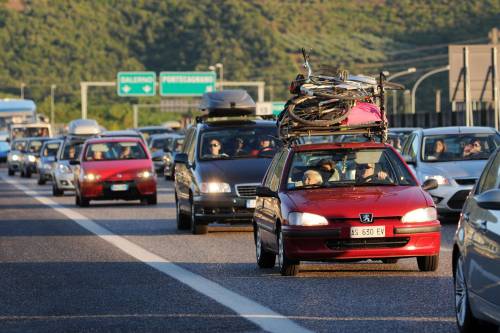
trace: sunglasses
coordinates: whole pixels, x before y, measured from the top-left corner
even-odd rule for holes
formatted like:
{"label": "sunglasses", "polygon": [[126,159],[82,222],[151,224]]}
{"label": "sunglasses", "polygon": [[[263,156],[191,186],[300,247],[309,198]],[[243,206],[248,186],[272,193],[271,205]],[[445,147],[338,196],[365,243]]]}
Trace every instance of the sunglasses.
{"label": "sunglasses", "polygon": [[208,146],[213,147],[217,147],[220,145],[218,144],[211,144]]}

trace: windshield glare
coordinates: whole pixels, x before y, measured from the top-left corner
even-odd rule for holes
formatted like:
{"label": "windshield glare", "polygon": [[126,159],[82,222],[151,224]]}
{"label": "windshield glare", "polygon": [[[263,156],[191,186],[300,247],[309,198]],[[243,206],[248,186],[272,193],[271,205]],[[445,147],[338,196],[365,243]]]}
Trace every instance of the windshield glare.
{"label": "windshield glare", "polygon": [[147,159],[147,156],[141,144],[137,142],[106,142],[104,143],[95,143],[89,144],[86,150],[85,155],[85,161],[95,161],[118,160],[126,160]]}
{"label": "windshield glare", "polygon": [[301,152],[295,153],[293,159],[289,172],[287,180],[287,189],[291,190],[296,189],[315,187],[371,186],[391,186],[398,185],[415,186],[416,184],[414,180],[403,163],[399,158],[391,149],[385,148],[378,148],[376,149],[341,149]]}
{"label": "windshield glare", "polygon": [[440,162],[466,160],[487,160],[500,144],[500,140],[497,134],[457,134],[455,135],[444,135],[426,136],[423,138],[422,153],[422,159],[427,162]]}
{"label": "windshield glare", "polygon": [[274,138],[276,135],[276,127],[270,127],[227,129],[219,129],[212,131],[208,131],[202,134],[200,142],[199,156],[201,160],[225,159],[248,158],[260,158],[265,157],[270,158],[274,156],[276,149],[276,142]]}

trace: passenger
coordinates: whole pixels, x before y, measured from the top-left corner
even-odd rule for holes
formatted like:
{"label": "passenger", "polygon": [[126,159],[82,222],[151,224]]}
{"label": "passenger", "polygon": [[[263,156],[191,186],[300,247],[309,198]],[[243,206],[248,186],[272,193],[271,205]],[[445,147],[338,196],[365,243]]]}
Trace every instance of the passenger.
{"label": "passenger", "polygon": [[263,153],[267,153],[267,154],[271,153],[275,150],[274,149],[272,145],[272,141],[270,137],[266,135],[267,136],[262,136],[259,141],[259,145],[256,149],[252,150],[251,155],[253,156],[257,156]]}
{"label": "passenger", "polygon": [[70,160],[72,160],[76,158],[76,153],[75,146],[71,146],[69,147],[68,156]]}
{"label": "passenger", "polygon": [[119,156],[119,159],[130,159],[132,156],[132,152],[130,146],[123,146],[121,152]]}
{"label": "passenger", "polygon": [[103,160],[104,158],[103,152],[100,150],[95,150],[97,151],[93,151],[93,158],[91,159],[96,160]]}
{"label": "passenger", "polygon": [[337,170],[333,161],[326,159],[322,159],[318,164],[318,165],[320,169],[319,171],[322,176],[323,179],[327,181],[338,181],[340,178],[339,172]]}
{"label": "passenger", "polygon": [[479,139],[471,139],[469,143],[467,143],[464,147],[463,153],[463,157],[473,157],[474,155],[478,155],[482,153],[482,147],[481,143]]}
{"label": "passenger", "polygon": [[388,174],[384,171],[380,171],[375,174],[375,163],[368,163],[366,164],[358,164],[356,167],[356,183],[367,183],[388,180]]}
{"label": "passenger", "polygon": [[302,181],[303,181],[303,185],[322,185],[323,183],[323,179],[321,175],[318,171],[314,170],[308,170],[304,172],[304,173]]}
{"label": "passenger", "polygon": [[244,148],[244,140],[241,138],[236,138],[235,141],[235,147],[233,155],[236,156],[248,155],[248,151],[245,149]]}

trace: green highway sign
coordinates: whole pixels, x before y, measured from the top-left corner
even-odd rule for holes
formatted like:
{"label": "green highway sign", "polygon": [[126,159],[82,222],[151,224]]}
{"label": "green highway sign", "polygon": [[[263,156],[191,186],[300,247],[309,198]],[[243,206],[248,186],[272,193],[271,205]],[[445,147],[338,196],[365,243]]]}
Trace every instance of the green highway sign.
{"label": "green highway sign", "polygon": [[211,71],[212,72],[160,72],[160,96],[200,96],[206,93],[215,91],[216,73]]}
{"label": "green highway sign", "polygon": [[156,72],[119,72],[117,76],[117,92],[119,96],[126,97],[132,97],[155,96],[156,94]]}
{"label": "green highway sign", "polygon": [[272,106],[272,114],[276,116],[280,114],[283,110],[286,103],[287,102],[271,102]]}

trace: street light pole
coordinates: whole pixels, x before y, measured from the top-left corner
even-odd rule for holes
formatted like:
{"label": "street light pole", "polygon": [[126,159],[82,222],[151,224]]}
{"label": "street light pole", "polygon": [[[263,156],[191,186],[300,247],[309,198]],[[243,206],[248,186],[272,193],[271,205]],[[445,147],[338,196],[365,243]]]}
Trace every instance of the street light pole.
{"label": "street light pole", "polygon": [[24,89],[26,85],[24,82],[22,83],[21,83],[20,87],[20,91],[21,99],[24,99]]}
{"label": "street light pole", "polygon": [[[387,81],[390,81],[394,79],[402,76],[411,74],[416,72],[416,68],[415,67],[411,67],[407,69],[406,70],[395,73],[394,74],[387,77]],[[397,112],[397,94],[396,90],[393,90],[392,96],[393,100],[393,107],[392,105],[393,110],[393,114],[396,114]]]}
{"label": "street light pole", "polygon": [[214,66],[218,68],[219,68],[220,80],[220,89],[222,92],[223,88],[224,74],[223,65],[222,63],[218,63]]}
{"label": "street light pole", "polygon": [[421,76],[415,83],[412,89],[411,94],[411,108],[412,114],[415,114],[416,110],[416,91],[421,82],[430,76],[441,72],[448,71],[449,71],[450,67],[448,64],[447,66],[441,67],[430,71]]}
{"label": "street light pole", "polygon": [[51,121],[51,125],[54,126],[55,122],[55,90],[56,86],[57,85],[53,84],[51,86],[51,115],[50,117]]}

